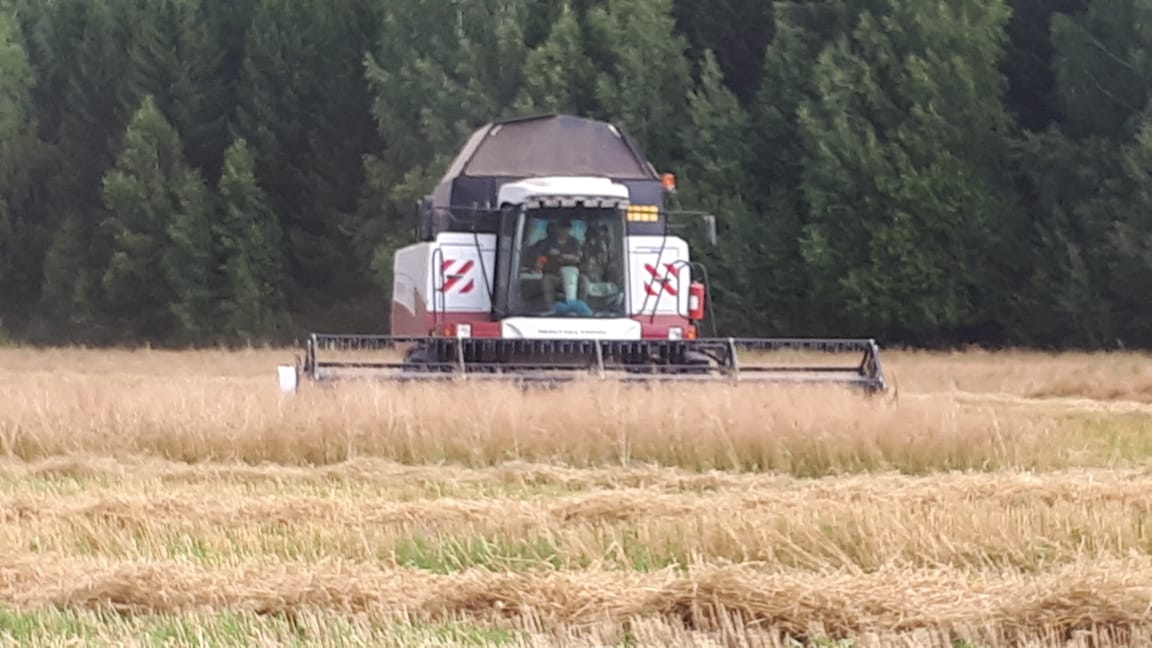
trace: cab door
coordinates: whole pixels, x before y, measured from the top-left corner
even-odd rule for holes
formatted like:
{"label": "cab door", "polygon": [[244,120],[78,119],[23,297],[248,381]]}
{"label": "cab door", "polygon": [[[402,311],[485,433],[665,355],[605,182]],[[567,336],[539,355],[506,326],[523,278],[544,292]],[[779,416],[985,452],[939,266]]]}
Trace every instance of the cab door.
{"label": "cab door", "polygon": [[493,302],[493,314],[495,319],[499,320],[507,317],[516,310],[519,291],[513,289],[518,278],[519,257],[517,244],[521,235],[522,226],[521,209],[515,205],[504,205],[500,211],[497,237],[495,274],[496,278]]}

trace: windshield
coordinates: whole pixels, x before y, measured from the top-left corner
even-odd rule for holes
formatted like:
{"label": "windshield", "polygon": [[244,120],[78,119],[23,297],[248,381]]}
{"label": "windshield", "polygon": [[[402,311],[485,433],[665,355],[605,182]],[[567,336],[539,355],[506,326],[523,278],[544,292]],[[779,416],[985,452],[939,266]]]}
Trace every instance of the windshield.
{"label": "windshield", "polygon": [[510,287],[511,314],[525,316],[622,317],[626,315],[625,283],[624,220],[622,211],[613,208],[546,207],[525,210],[514,257],[518,274]]}

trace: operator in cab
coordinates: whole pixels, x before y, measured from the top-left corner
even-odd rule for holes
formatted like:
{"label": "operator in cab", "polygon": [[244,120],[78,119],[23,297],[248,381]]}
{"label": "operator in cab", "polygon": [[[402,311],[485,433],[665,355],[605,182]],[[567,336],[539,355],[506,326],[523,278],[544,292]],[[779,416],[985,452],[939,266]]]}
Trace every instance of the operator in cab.
{"label": "operator in cab", "polygon": [[547,237],[528,247],[523,256],[525,263],[529,268],[542,273],[542,288],[545,307],[550,310],[554,308],[558,291],[563,287],[568,302],[577,298],[574,293],[576,284],[575,277],[565,281],[565,274],[578,273],[582,257],[582,244],[572,234],[572,222],[566,219],[547,223]]}

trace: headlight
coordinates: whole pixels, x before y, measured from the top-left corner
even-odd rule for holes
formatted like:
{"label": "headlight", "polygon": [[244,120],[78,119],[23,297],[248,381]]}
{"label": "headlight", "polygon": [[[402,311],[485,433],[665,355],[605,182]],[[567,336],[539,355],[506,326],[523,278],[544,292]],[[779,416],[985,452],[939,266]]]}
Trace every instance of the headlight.
{"label": "headlight", "polygon": [[472,328],[471,324],[459,324],[456,328],[456,337],[461,338],[470,338],[472,335]]}
{"label": "headlight", "polygon": [[683,327],[670,327],[668,334],[668,339],[673,340],[679,340],[683,339]]}

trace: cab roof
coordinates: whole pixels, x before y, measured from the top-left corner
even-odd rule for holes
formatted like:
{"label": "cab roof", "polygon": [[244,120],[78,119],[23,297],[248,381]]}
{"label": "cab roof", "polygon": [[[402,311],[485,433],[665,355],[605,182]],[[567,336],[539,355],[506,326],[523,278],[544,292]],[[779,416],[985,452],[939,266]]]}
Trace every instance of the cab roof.
{"label": "cab roof", "polygon": [[598,204],[602,203],[610,205],[626,204],[630,198],[628,188],[609,179],[597,177],[542,177],[525,179],[500,186],[498,203],[520,204],[535,200],[565,202],[575,200],[589,200]]}
{"label": "cab roof", "polygon": [[545,114],[490,122],[474,132],[457,156],[442,180],[447,183],[461,176],[519,178],[550,176],[600,176],[623,180],[660,180],[657,172],[645,158],[632,138],[611,123],[565,114]]}

